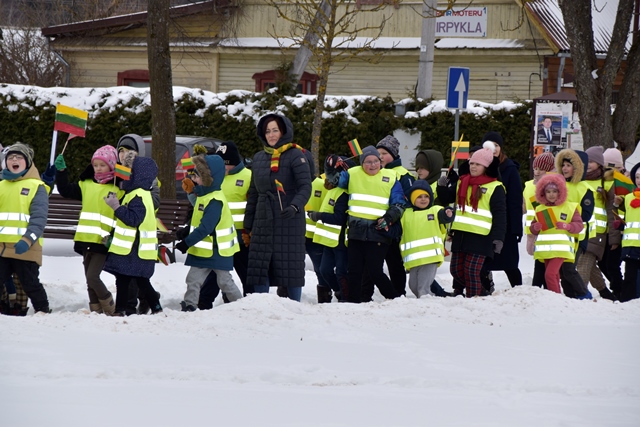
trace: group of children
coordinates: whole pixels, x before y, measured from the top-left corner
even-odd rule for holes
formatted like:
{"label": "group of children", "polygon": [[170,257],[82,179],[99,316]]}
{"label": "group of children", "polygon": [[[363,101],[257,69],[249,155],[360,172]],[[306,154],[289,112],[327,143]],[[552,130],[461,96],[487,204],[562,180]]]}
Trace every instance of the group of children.
{"label": "group of children", "polygon": [[[362,150],[359,167],[349,158],[332,154],[324,161],[324,178],[316,178],[307,210],[307,250],[314,253],[312,259],[318,279],[318,302],[344,301],[357,303],[370,300],[374,283],[386,299],[404,295],[408,270],[410,291],[416,296],[449,296],[434,278],[446,255],[445,240],[451,240],[451,271],[454,295],[484,296],[481,271],[485,263],[501,251],[506,233],[506,190],[500,180],[499,159],[489,144],[475,151],[456,173],[442,177],[443,156],[435,150],[422,150],[416,157],[417,180],[401,165],[396,138],[388,137]],[[629,172],[636,189],[622,198],[617,192],[613,172],[624,172],[620,152],[593,146],[584,152],[564,149],[554,159],[552,153],[543,153],[534,160],[534,179],[526,183],[523,193],[527,250],[535,259],[533,284],[575,298],[592,298],[586,285],[590,282],[603,298],[625,301],[637,298],[640,261],[640,163]],[[56,186],[61,196],[83,201],[75,237],[74,250],[83,256],[90,311],[115,316],[132,315],[130,286],[137,287],[133,298],[140,297],[153,314],[162,312],[159,296],[151,283],[158,252],[155,212],[159,203],[157,166],[152,159],[139,155],[145,143],[138,135],[124,135],[115,148],[107,145],[98,149],[76,183],[69,182],[65,158],[60,154],[55,161]],[[181,305],[183,312],[209,308],[221,290],[226,301],[234,301],[253,291],[245,285],[249,239],[242,226],[251,171],[245,167],[234,142],[226,142],[210,152],[200,149],[193,158],[194,170],[182,183],[194,208],[190,225],[178,231],[177,249],[187,254],[187,290]],[[5,293],[15,299],[14,283],[21,285],[37,312],[50,312],[46,291],[38,279],[51,183],[43,183],[33,163],[33,150],[18,142],[3,150],[3,168],[0,186],[0,283],[5,283]],[[100,277],[102,270],[114,275],[117,292],[115,299]],[[117,178],[115,172],[118,162],[131,170],[129,179]],[[229,272],[235,267],[243,286],[241,292]],[[3,299],[2,313],[15,314],[12,306]],[[386,260],[392,280],[382,271]],[[626,262],[624,280],[620,271],[622,260]],[[607,288],[603,276],[609,280],[612,289]]]}

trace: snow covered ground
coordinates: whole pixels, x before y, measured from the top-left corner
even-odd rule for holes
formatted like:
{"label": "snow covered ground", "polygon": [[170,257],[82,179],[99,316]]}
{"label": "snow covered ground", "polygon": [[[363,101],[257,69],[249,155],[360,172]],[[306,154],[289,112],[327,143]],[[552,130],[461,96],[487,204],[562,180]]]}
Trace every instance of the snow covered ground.
{"label": "snow covered ground", "polygon": [[[640,426],[640,339],[640,301],[621,304],[604,300],[578,301],[531,287],[532,261],[521,244],[521,265],[526,286],[511,290],[503,273],[495,273],[497,293],[487,298],[405,298],[385,302],[378,294],[371,304],[315,304],[315,276],[308,270],[301,304],[268,294],[251,296],[232,304],[217,304],[212,311],[179,312],[187,269],[182,263],[157,267],[152,283],[161,292],[165,315],[114,318],[88,313],[81,258],[73,253],[71,240],[47,240],[41,273],[54,313],[14,317],[0,316],[0,426],[154,425],[159,426],[459,426]],[[439,270],[438,280],[448,289],[452,287],[447,262]],[[111,274],[102,275],[115,293]]]}

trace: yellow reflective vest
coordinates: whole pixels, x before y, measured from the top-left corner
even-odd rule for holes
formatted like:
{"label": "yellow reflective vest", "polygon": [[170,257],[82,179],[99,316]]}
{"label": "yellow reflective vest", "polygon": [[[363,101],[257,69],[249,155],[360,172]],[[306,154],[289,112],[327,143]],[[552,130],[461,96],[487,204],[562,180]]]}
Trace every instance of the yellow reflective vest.
{"label": "yellow reflective vest", "polygon": [[149,191],[140,189],[135,189],[125,195],[122,204],[124,207],[137,196],[141,198],[146,211],[145,216],[141,224],[136,228],[127,225],[119,219],[116,220],[114,235],[108,252],[120,255],[127,255],[131,252],[137,233],[139,236],[138,255],[140,259],[149,260],[157,260],[157,242],[156,221],[152,197]]}
{"label": "yellow reflective vest", "polygon": [[247,201],[247,194],[250,184],[252,174],[250,170],[245,167],[237,173],[232,175],[226,175],[221,186],[221,189],[227,200],[228,207],[231,213],[236,230],[241,230],[244,228],[243,224]]}
{"label": "yellow reflective vest", "polygon": [[[222,204],[220,219],[215,228],[215,236],[219,254],[222,256],[229,257],[240,250],[237,234],[234,226],[234,222],[224,194],[219,190],[207,194],[197,198],[194,206],[194,210],[191,222],[191,232],[200,225],[205,209],[213,199],[220,201]],[[187,253],[196,256],[204,258],[208,258],[214,256],[214,245],[213,236],[209,235],[188,249]]]}
{"label": "yellow reflective vest", "polygon": [[[319,211],[320,207],[321,207],[327,191],[324,186],[324,179],[317,177],[312,183],[312,189],[310,197],[307,203],[304,208],[305,212],[312,211]],[[306,228],[305,237],[313,239],[314,235],[316,231],[316,222],[307,217],[306,218]]]}
{"label": "yellow reflective vest", "polygon": [[444,244],[443,235],[446,231],[444,224],[440,224],[438,218],[438,213],[444,208],[441,206],[434,206],[424,210],[415,210],[411,208],[406,209],[401,219],[401,223],[403,231],[400,243],[400,249],[405,268],[409,270],[414,267],[424,265],[437,263],[439,266],[444,261]]}
{"label": "yellow reflective vest", "polygon": [[[498,186],[502,186],[501,182],[496,180],[479,186],[483,194],[479,199],[477,212],[473,210],[470,204],[466,204],[464,214],[460,206],[456,206],[456,215],[451,227],[452,230],[457,230],[482,235],[489,235],[492,227],[492,214],[490,210],[490,201],[493,193]],[[467,202],[469,202],[472,189],[470,185],[467,192]],[[457,190],[459,189],[460,183],[458,183]]]}
{"label": "yellow reflective vest", "polygon": [[626,195],[624,200],[625,206],[625,217],[626,225],[623,233],[622,242],[622,247],[640,247],[640,208],[631,208],[631,201],[635,199],[633,192]]}
{"label": "yellow reflective vest", "polygon": [[[594,207],[593,220],[595,223],[595,234],[605,234],[608,230],[608,220],[605,202],[597,190],[601,187],[601,180],[591,180],[585,181],[590,187],[592,189],[594,196]],[[604,190],[608,192],[613,185],[613,181],[605,181],[605,186]],[[594,235],[590,235],[590,237],[595,237]]]}
{"label": "yellow reflective vest", "polygon": [[[581,202],[588,191],[592,191],[590,186],[586,182],[582,181],[576,184],[568,182],[566,183],[567,187],[567,202],[576,203],[578,204],[579,213],[582,214],[582,209]],[[590,235],[594,235],[596,228],[594,215],[592,215],[587,222],[584,223],[585,226],[578,237],[578,242],[586,238],[587,233],[587,229]]]}
{"label": "yellow reflective vest", "polygon": [[[540,232],[535,242],[534,259],[541,260],[560,258],[573,262],[575,258],[576,247],[575,242],[579,235],[571,234],[565,230],[560,230],[554,227]],[[539,205],[536,209],[536,213],[548,209],[552,210],[556,219],[563,222],[570,223],[576,210],[578,209],[578,203],[566,202],[559,206],[549,206]]]}
{"label": "yellow reflective vest", "polygon": [[125,192],[113,184],[100,184],[90,180],[83,180],[78,183],[82,193],[82,206],[76,231],[73,241],[101,244],[103,238],[110,235],[114,227],[116,222],[113,209],[102,200],[111,192],[115,192],[119,200]]}
{"label": "yellow reflective vest", "polygon": [[[336,247],[339,243],[339,239],[342,229],[342,225],[326,224],[319,220],[316,225],[316,229],[313,238],[313,242],[329,247]],[[347,190],[337,187],[327,191],[321,206],[319,212],[333,214],[336,201]]]}
{"label": "yellow reflective vest", "polygon": [[[33,200],[39,187],[45,184],[39,179],[29,178],[14,181],[6,180],[0,180],[0,242],[5,243],[17,243],[26,232],[30,219],[30,207]],[[37,239],[42,246],[42,238]],[[32,240],[36,240],[34,235]]]}
{"label": "yellow reflective vest", "polygon": [[533,180],[525,182],[525,188],[524,186],[523,196],[525,203],[526,212],[525,217],[525,228],[524,230],[525,234],[531,234],[530,228],[529,228],[535,216],[535,209],[539,204],[535,198],[536,186]]}
{"label": "yellow reflective vest", "polygon": [[361,166],[348,169],[349,178],[348,189],[349,196],[348,209],[348,214],[352,217],[374,220],[383,216],[389,207],[389,201],[392,189],[397,179],[397,172],[387,169],[382,169],[375,175],[371,176],[366,173]]}

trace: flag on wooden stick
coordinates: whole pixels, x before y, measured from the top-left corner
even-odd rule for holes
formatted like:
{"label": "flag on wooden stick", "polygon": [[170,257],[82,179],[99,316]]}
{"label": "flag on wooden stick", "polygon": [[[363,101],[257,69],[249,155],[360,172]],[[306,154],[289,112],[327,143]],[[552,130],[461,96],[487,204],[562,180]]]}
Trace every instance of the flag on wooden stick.
{"label": "flag on wooden stick", "polygon": [[470,158],[469,153],[470,141],[465,141],[459,140],[461,141],[452,141],[452,161],[457,159],[461,160],[465,160]]}
{"label": "flag on wooden stick", "polygon": [[626,195],[630,193],[635,189],[635,185],[633,183],[630,178],[626,177],[625,175],[618,171],[614,169],[613,179],[614,177],[614,191],[616,195],[622,196]]}
{"label": "flag on wooden stick", "polygon": [[282,183],[276,179],[275,182],[277,191],[282,193],[286,195],[286,193],[285,191]]}
{"label": "flag on wooden stick", "polygon": [[62,131],[74,136],[85,137],[88,117],[88,112],[59,104],[57,104],[55,118],[54,131]]}
{"label": "flag on wooden stick", "polygon": [[115,169],[115,177],[118,177],[124,180],[130,180],[131,170],[131,169],[125,166],[120,164],[116,164]]}
{"label": "flag on wooden stick", "polygon": [[354,157],[362,155],[362,151],[359,144],[357,139],[353,139],[353,140],[348,141],[348,145]]}
{"label": "flag on wooden stick", "polygon": [[555,227],[556,222],[557,224],[557,219],[552,209],[551,208],[536,212],[536,220],[542,224],[542,231],[547,230]]}
{"label": "flag on wooden stick", "polygon": [[191,170],[195,169],[195,166],[193,162],[192,158],[185,158],[181,159],[181,165],[184,171],[185,170]]}

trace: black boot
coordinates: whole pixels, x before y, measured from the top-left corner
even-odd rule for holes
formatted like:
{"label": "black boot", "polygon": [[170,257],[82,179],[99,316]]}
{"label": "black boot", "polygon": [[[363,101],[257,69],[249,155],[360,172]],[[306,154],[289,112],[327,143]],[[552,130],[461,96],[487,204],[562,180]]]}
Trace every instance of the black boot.
{"label": "black boot", "polygon": [[287,287],[282,286],[278,286],[277,289],[277,295],[282,298],[288,298],[288,291]]}
{"label": "black boot", "polygon": [[605,299],[613,301],[618,301],[618,298],[606,287],[601,290],[599,290],[599,293],[602,298]]}
{"label": "black boot", "polygon": [[317,292],[318,302],[319,304],[324,303],[331,303],[332,299],[332,292],[331,288],[317,285]]}

